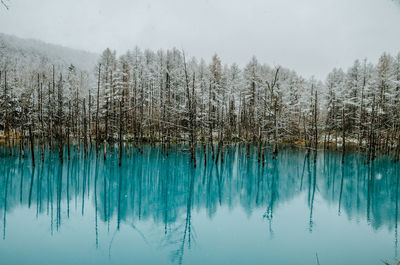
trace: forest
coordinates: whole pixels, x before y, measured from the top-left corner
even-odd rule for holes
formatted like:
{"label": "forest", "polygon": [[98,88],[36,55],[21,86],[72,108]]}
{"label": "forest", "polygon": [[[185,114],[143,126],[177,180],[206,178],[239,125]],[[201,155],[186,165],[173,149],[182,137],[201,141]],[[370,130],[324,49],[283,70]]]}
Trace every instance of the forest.
{"label": "forest", "polygon": [[152,51],[136,48],[118,56],[116,52],[106,48],[91,70],[82,69],[70,63],[53,61],[43,56],[33,58],[19,57],[2,53],[0,59],[0,119],[4,149],[9,155],[30,153],[35,166],[35,158],[43,160],[46,149],[58,152],[61,160],[69,159],[71,148],[84,148],[86,154],[91,147],[106,160],[107,152],[117,149],[120,165],[126,143],[132,143],[141,152],[144,144],[159,144],[167,157],[172,145],[179,144],[189,153],[193,164],[210,161],[223,162],[226,145],[240,143],[247,148],[249,157],[251,147],[256,147],[258,161],[264,165],[267,153],[276,160],[281,145],[291,145],[303,148],[316,159],[318,150],[340,150],[344,162],[347,149],[352,149],[363,154],[366,163],[370,163],[378,155],[390,155],[396,163],[400,156],[400,52],[396,57],[384,52],[375,65],[365,60],[356,60],[352,66],[346,70],[334,68],[327,76],[326,80],[320,81],[314,78],[304,78],[292,70],[279,66],[270,66],[260,62],[253,56],[244,68],[236,64],[227,65],[215,54],[209,62],[186,56],[185,51],[177,49]]}

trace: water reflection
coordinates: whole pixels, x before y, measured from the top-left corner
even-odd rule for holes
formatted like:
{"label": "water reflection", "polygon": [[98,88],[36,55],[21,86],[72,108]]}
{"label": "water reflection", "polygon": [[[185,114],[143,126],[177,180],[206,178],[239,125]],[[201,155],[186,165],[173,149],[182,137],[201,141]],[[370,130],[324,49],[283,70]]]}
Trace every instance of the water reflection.
{"label": "water reflection", "polygon": [[[94,210],[94,219],[92,223],[96,248],[100,243],[98,228],[100,223],[107,225],[107,230],[115,236],[123,225],[129,226],[137,232],[146,244],[147,239],[145,234],[136,227],[138,223],[150,220],[163,228],[164,235],[161,246],[171,249],[171,261],[182,265],[185,252],[196,243],[196,230],[192,223],[192,212],[205,210],[211,220],[221,207],[232,209],[239,207],[250,217],[256,209],[265,209],[262,217],[269,232],[270,238],[274,238],[274,213],[283,204],[294,199],[301,194],[305,194],[309,212],[306,229],[312,234],[315,224],[314,215],[316,210],[315,199],[317,194],[332,208],[337,208],[337,215],[356,222],[365,219],[373,230],[386,229],[394,234],[394,247],[397,252],[398,246],[399,167],[383,157],[370,165],[364,165],[363,158],[354,154],[347,157],[345,164],[341,164],[341,154],[330,153],[320,154],[316,165],[303,152],[296,149],[284,149],[278,160],[267,159],[264,167],[257,162],[256,149],[250,159],[246,157],[246,149],[231,145],[224,156],[224,163],[216,164],[211,161],[205,167],[203,163],[198,163],[198,168],[194,169],[189,162],[188,154],[178,149],[167,157],[157,148],[146,147],[141,155],[132,147],[126,147],[122,167],[118,167],[118,155],[109,155],[105,161],[102,156],[96,157],[94,152],[89,153],[88,159],[84,159],[83,152],[77,151],[72,153],[70,160],[61,165],[57,154],[46,153],[45,163],[39,163],[33,171],[29,159],[25,158],[3,156],[0,160],[2,173],[0,177],[0,207],[3,217],[3,240],[7,239],[7,214],[19,207],[35,210],[36,217],[43,216],[47,217],[51,235],[58,232],[71,219],[71,212],[79,212],[83,217],[88,209]],[[108,249],[111,254],[112,239]]]}

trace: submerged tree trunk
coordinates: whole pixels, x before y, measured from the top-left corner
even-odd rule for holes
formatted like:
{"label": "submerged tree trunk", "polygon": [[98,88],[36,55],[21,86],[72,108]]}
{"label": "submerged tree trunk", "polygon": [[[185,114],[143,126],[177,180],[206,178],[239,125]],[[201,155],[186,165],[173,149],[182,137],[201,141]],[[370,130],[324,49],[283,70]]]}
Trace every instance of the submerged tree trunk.
{"label": "submerged tree trunk", "polygon": [[29,128],[29,132],[30,144],[31,150],[32,162],[32,166],[35,167],[35,162],[34,147],[34,137],[32,131],[32,125],[30,125]]}
{"label": "submerged tree trunk", "polygon": [[204,160],[204,166],[208,165],[207,164],[207,154],[206,145],[203,141],[203,146]]}
{"label": "submerged tree trunk", "polygon": [[400,133],[398,136],[398,140],[396,148],[395,160],[393,161],[397,162],[399,161],[400,155]]}

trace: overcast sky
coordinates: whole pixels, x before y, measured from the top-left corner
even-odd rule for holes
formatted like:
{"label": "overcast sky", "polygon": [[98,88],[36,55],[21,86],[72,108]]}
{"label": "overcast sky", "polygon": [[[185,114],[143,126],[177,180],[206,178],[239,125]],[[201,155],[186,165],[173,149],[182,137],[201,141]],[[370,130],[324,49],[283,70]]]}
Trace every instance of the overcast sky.
{"label": "overcast sky", "polygon": [[225,64],[236,62],[240,65],[245,65],[254,54],[260,62],[272,65],[279,64],[293,69],[307,77],[314,75],[318,78],[325,79],[326,74],[334,67],[348,68],[356,58],[367,58],[374,62],[385,51],[395,54],[400,51],[400,5],[391,0],[216,0],[148,0],[9,0],[10,10],[0,9],[0,32],[23,37],[39,39],[47,42],[100,53],[106,46],[116,50],[120,54],[137,45],[142,49],[183,48],[190,55],[209,60],[214,53],[218,54]]}

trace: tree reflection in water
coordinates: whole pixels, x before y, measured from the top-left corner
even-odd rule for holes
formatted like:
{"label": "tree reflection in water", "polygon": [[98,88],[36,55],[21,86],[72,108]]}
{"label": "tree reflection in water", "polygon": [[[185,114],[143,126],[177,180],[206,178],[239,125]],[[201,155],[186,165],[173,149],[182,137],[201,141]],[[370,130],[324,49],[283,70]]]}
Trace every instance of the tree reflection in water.
{"label": "tree reflection in water", "polygon": [[[180,151],[170,152],[168,157],[157,147],[145,147],[143,154],[137,152],[130,146],[129,156],[125,157],[122,167],[118,167],[118,154],[108,156],[106,161],[101,157],[96,158],[95,152],[91,152],[85,160],[83,150],[72,152],[70,160],[60,165],[57,154],[47,153],[45,161],[32,170],[29,159],[14,157],[2,156],[0,162],[2,173],[0,177],[0,209],[3,216],[3,241],[7,235],[7,214],[17,207],[36,208],[36,216],[48,216],[51,235],[60,230],[63,224],[68,223],[72,206],[84,216],[88,208],[94,209],[94,225],[96,247],[99,246],[98,222],[106,223],[108,231],[116,236],[122,225],[130,227],[149,245],[145,234],[137,228],[137,224],[143,221],[150,220],[163,227],[164,237],[160,246],[171,249],[171,259],[178,264],[182,264],[185,250],[197,242],[192,212],[206,210],[208,218],[213,218],[219,208],[224,206],[230,209],[240,207],[250,216],[255,209],[266,209],[263,216],[272,238],[273,234],[274,212],[280,205],[305,193],[309,209],[308,232],[313,233],[316,194],[331,206],[336,205],[338,215],[355,220],[366,219],[374,230],[384,227],[393,232],[396,252],[398,248],[399,166],[391,163],[388,159],[380,158],[370,165],[365,165],[362,157],[356,154],[349,154],[345,164],[341,164],[341,155],[333,152],[320,154],[316,165],[307,157],[305,152],[289,148],[282,151],[278,160],[267,157],[264,167],[258,163],[255,148],[248,159],[245,148],[236,145],[227,147],[223,163],[216,164],[210,161],[205,165],[199,162],[197,168],[192,168],[188,158],[190,154]],[[112,226],[112,218],[116,218],[116,227]],[[108,247],[111,254],[112,240]],[[202,158],[202,150],[197,157]]]}

